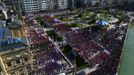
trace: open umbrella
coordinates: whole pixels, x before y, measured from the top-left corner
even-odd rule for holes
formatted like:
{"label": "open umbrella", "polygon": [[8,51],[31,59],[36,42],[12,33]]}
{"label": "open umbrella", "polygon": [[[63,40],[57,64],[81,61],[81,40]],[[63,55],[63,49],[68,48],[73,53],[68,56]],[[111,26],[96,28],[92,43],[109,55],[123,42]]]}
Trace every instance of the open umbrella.
{"label": "open umbrella", "polygon": [[104,26],[109,24],[109,23],[103,20],[100,20],[96,22],[97,25],[101,25]]}

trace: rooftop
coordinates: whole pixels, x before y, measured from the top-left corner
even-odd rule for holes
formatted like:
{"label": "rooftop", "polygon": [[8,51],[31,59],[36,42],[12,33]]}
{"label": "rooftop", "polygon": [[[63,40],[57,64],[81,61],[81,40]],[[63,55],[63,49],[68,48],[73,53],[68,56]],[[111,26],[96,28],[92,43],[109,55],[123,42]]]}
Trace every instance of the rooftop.
{"label": "rooftop", "polygon": [[26,39],[24,38],[9,38],[11,39],[1,40],[0,43],[0,52],[5,51],[11,50],[15,50],[21,47],[26,47],[27,46],[26,43]]}

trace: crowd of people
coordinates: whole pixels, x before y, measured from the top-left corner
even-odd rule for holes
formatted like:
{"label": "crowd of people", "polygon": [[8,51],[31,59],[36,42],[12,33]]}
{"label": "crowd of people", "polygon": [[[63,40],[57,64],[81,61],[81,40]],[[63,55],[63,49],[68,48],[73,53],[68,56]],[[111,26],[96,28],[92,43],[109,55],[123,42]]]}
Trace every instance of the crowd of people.
{"label": "crowd of people", "polygon": [[[119,63],[121,52],[126,34],[128,26],[126,23],[122,23],[118,22],[113,24],[112,23],[113,27],[107,28],[111,25],[107,26],[92,26],[82,29],[73,29],[65,24],[64,23],[60,23],[52,24],[50,22],[52,29],[53,27],[55,31],[62,33],[64,33],[63,35],[68,43],[73,49],[74,51],[78,53],[78,55],[86,61],[84,62],[88,62],[91,67],[93,67],[97,66],[97,69],[89,74],[90,75],[113,75],[116,73]],[[47,68],[38,69],[42,71],[40,72],[46,71],[44,72],[48,72],[48,74],[52,74],[52,72],[56,73],[55,69],[60,72],[60,71],[69,68],[67,67],[70,67],[65,64],[61,64],[61,61],[64,62],[62,58],[64,57],[59,53],[57,47],[56,49],[52,43],[51,45],[50,45],[44,49],[40,49],[40,47],[37,47],[37,51],[35,51],[35,55],[37,54],[38,56],[34,58],[38,59],[39,60],[35,63],[38,64],[38,67],[42,66],[42,62]],[[50,21],[54,18],[51,18],[47,20]],[[30,25],[31,23],[37,23],[34,21],[29,24]],[[56,51],[50,51],[51,49]],[[122,20],[125,22],[129,22],[125,20],[126,21]],[[39,26],[36,25],[34,28]],[[53,65],[54,67],[49,67]],[[40,38],[39,36],[37,39]],[[47,52],[45,51],[46,49],[47,51]],[[35,24],[31,24],[33,25]],[[39,52],[38,50],[39,48]],[[59,64],[60,62],[60,66]],[[48,64],[49,63],[51,64]]]}
{"label": "crowd of people", "polygon": [[126,34],[128,26],[128,24],[126,23],[115,23],[109,30],[108,27],[98,26],[93,26],[85,28],[85,29],[73,31],[69,32],[65,35],[68,42],[72,47],[74,51],[78,53],[81,57],[85,59],[85,62],[87,62],[94,67],[94,66],[99,64],[99,65],[96,71],[95,71],[88,75],[114,75],[116,73],[119,63],[121,52],[123,47],[124,41]]}
{"label": "crowd of people", "polygon": [[63,55],[59,52],[58,48],[54,47],[54,45],[52,44],[50,44],[43,49],[39,48],[35,51],[34,52],[35,57],[34,57],[36,60],[35,64],[38,69],[37,69],[36,73],[42,73],[52,75],[60,73],[69,69],[70,66],[68,64],[64,59]]}
{"label": "crowd of people", "polygon": [[52,26],[56,31],[64,32],[65,33],[71,31],[72,31],[71,27],[67,26],[68,25],[64,23],[60,23]]}
{"label": "crowd of people", "polygon": [[123,46],[124,41],[127,30],[128,25],[127,27],[127,25],[123,26],[119,25],[121,26],[118,26],[114,29],[112,29],[106,32],[102,41],[102,44],[106,46],[107,46],[107,47],[110,51],[110,55],[108,59],[106,59],[108,60],[99,65],[98,69],[90,74],[88,75],[115,75],[117,70],[120,58],[121,53]]}
{"label": "crowd of people", "polygon": [[[33,28],[29,28],[28,30],[27,28],[27,38],[29,38],[29,44],[33,44],[31,45],[36,44],[40,44],[45,42],[48,41],[48,37],[46,33],[43,32],[45,31],[41,28],[35,28],[37,29]],[[39,39],[40,37],[40,41]]]}
{"label": "crowd of people", "polygon": [[26,30],[29,44],[31,47],[31,48],[33,51],[35,61],[34,63],[36,70],[37,71],[32,73],[33,75],[36,74],[42,74],[55,75],[64,71],[66,72],[71,66],[72,65],[68,62],[60,51],[58,47],[51,42],[53,41],[50,41],[50,39],[48,35],[47,36],[46,32],[44,32],[43,28],[40,27],[33,16],[32,15],[28,15],[28,17],[27,15],[25,19],[26,23],[25,21],[26,25]]}
{"label": "crowd of people", "polygon": [[75,50],[81,57],[85,59],[85,61],[89,63],[91,66],[91,63],[93,67],[94,66],[104,61],[103,58],[97,59],[95,58],[102,55],[104,51],[105,54],[103,46],[96,42],[95,39],[91,39],[91,40],[87,37],[84,36],[86,35],[85,32],[83,30],[79,30],[81,31],[73,32],[68,33],[67,39],[69,44],[72,46],[73,50]]}

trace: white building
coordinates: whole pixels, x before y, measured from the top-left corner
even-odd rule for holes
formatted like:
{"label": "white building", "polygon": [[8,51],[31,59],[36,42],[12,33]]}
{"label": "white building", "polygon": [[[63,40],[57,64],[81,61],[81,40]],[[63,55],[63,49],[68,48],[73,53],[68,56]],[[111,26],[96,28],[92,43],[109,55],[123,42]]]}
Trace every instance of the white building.
{"label": "white building", "polygon": [[54,0],[41,0],[37,2],[41,3],[40,4],[40,10],[53,10],[54,8]]}
{"label": "white building", "polygon": [[68,9],[75,9],[76,7],[77,0],[67,0],[68,2]]}
{"label": "white building", "polygon": [[58,0],[59,9],[67,9],[68,7],[68,1],[66,0]]}
{"label": "white building", "polygon": [[54,10],[63,9],[67,9],[68,7],[68,0],[20,0],[21,7],[24,12],[36,12],[48,10]]}
{"label": "white building", "polygon": [[20,0],[22,10],[26,12],[38,12],[39,10],[39,5],[40,5],[38,0]]}
{"label": "white building", "polygon": [[48,0],[41,0],[40,9],[43,10],[47,10],[48,8]]}

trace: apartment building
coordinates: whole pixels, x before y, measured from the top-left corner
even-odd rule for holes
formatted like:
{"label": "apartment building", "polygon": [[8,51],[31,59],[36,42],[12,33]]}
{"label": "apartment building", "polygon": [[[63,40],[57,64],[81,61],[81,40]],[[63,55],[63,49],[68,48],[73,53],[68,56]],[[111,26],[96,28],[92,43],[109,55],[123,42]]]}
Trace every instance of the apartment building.
{"label": "apartment building", "polygon": [[41,0],[39,1],[38,1],[40,5],[39,8],[39,10],[54,10],[54,4],[55,6],[54,0]]}
{"label": "apartment building", "polygon": [[54,11],[62,9],[67,9],[68,7],[68,1],[66,0],[21,0],[20,2],[22,10],[25,12],[34,12],[45,11],[49,10]]}
{"label": "apartment building", "polygon": [[28,12],[38,12],[40,9],[40,1],[38,0],[20,0],[21,7],[23,11]]}
{"label": "apartment building", "polygon": [[[48,10],[48,6],[50,2],[48,1],[50,0],[42,0],[41,3],[40,7],[42,11],[43,10]],[[51,4],[50,3],[50,5],[51,5]]]}
{"label": "apartment building", "polygon": [[59,9],[64,10],[62,9],[67,9],[68,7],[68,0],[58,0]]}
{"label": "apartment building", "polygon": [[67,0],[68,4],[67,2],[68,6],[67,4],[68,7],[66,8],[71,9],[75,9],[76,7],[77,0]]}

